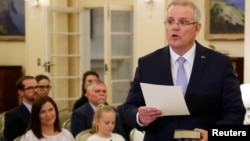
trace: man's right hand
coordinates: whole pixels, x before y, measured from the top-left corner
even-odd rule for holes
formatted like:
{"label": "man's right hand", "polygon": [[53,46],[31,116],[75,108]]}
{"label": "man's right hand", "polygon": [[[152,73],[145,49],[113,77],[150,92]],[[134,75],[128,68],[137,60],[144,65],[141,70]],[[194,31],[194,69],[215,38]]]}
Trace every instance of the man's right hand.
{"label": "man's right hand", "polygon": [[141,106],[143,107],[139,107],[138,110],[138,114],[139,122],[145,126],[149,125],[151,123],[157,119],[157,118],[161,116],[161,111],[158,109],[151,107]]}

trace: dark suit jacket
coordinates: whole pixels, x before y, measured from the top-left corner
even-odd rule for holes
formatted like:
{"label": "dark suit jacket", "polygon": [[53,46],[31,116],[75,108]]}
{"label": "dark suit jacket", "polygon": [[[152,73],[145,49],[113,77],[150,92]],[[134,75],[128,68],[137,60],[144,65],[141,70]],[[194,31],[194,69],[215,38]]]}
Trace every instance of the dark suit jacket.
{"label": "dark suit jacket", "polygon": [[12,109],[6,113],[5,118],[4,136],[6,139],[6,141],[12,141],[17,137],[22,135],[26,132],[27,128],[30,118],[30,113],[23,103],[20,104],[20,105]]}
{"label": "dark suit jacket", "polygon": [[169,46],[159,49],[154,52],[138,59],[138,66],[135,75],[134,81],[132,82],[132,86],[126,101],[124,109],[124,118],[128,124],[141,130],[146,130],[144,141],[159,141],[163,139],[167,141],[172,141],[174,129],[192,129],[197,128],[208,129],[210,126],[218,124],[243,124],[245,109],[242,101],[240,88],[238,79],[235,74],[229,57],[217,52],[202,46],[197,42],[196,50],[193,67],[190,78],[185,97],[186,102],[191,115],[189,116],[165,116],[159,118],[148,126],[141,127],[137,124],[136,119],[137,110],[139,106],[145,106],[145,103],[139,82],[164,85],[173,85],[171,69],[170,55]]}
{"label": "dark suit jacket", "polygon": [[[73,111],[71,119],[71,131],[73,135],[73,136],[77,137],[75,136],[82,131],[87,129],[92,128],[92,122],[94,114],[94,111],[89,102],[87,102],[87,103],[81,106],[75,110]],[[117,115],[116,122],[116,123],[115,127],[114,132],[121,134],[123,136],[125,135],[122,125],[118,116]]]}
{"label": "dark suit jacket", "polygon": [[125,133],[124,137],[126,141],[130,141],[130,133],[133,128],[133,127],[129,125],[124,121],[127,119],[123,119],[123,115],[122,117],[123,111],[123,104],[120,105],[116,108],[117,112],[119,115],[120,119],[123,129],[124,133]]}
{"label": "dark suit jacket", "polygon": [[84,95],[82,95],[75,103],[73,107],[73,111],[79,107],[83,105],[88,102],[88,98]]}

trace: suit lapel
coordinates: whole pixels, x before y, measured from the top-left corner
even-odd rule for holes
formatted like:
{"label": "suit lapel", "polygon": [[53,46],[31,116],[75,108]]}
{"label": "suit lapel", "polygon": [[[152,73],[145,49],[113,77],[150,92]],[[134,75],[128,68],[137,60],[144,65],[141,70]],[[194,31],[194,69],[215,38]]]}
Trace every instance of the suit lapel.
{"label": "suit lapel", "polygon": [[195,56],[194,62],[190,78],[185,97],[186,101],[188,102],[191,97],[192,91],[196,88],[197,84],[198,83],[200,79],[203,74],[204,70],[208,60],[208,53],[205,48],[206,47],[203,47],[199,44],[197,43],[196,51]]}
{"label": "suit lapel", "polygon": [[23,116],[21,116],[23,120],[23,122],[25,122],[25,125],[28,125],[30,119],[30,115],[31,115],[29,111],[26,106],[22,103],[21,103],[20,107],[20,111],[21,113],[19,114]]}
{"label": "suit lapel", "polygon": [[158,73],[161,74],[166,74],[166,77],[159,76],[162,78],[159,78],[163,81],[161,83],[165,85],[174,85],[172,76],[171,67],[170,55],[169,46],[167,46],[163,51],[163,53],[166,55],[161,55],[164,57],[160,60],[162,61],[161,64],[161,69],[158,70],[162,71]]}
{"label": "suit lapel", "polygon": [[90,103],[89,101],[86,106],[86,107],[88,110],[89,114],[93,114],[95,112]]}

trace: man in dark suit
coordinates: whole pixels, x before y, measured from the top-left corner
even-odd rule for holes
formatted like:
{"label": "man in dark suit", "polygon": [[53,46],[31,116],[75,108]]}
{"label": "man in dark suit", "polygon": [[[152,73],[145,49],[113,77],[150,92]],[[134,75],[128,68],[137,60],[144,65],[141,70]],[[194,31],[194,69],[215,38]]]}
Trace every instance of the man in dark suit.
{"label": "man in dark suit", "polygon": [[[200,20],[200,11],[196,5],[192,2],[187,0],[173,0],[168,7],[165,24],[166,35],[169,45],[153,52],[143,57],[139,58],[138,62],[138,66],[136,70],[134,79],[123,109],[123,117],[129,125],[145,131],[144,141],[159,141],[164,140],[169,141],[173,141],[174,129],[186,129],[199,131],[201,134],[201,141],[208,141],[208,130],[211,125],[229,125],[243,124],[245,109],[242,100],[238,79],[235,74],[229,57],[220,53],[204,47],[195,40],[196,35],[199,33],[201,27]],[[178,85],[177,76],[179,64],[177,61],[179,57],[183,57],[185,61],[184,65],[187,81],[186,93],[184,88],[184,98],[191,115],[175,116],[162,116],[160,110],[154,107],[150,107],[146,106],[142,91],[139,83],[146,83],[162,85]],[[158,93],[152,93],[152,99],[153,97]],[[162,92],[167,94],[169,92]]]}
{"label": "man in dark suit", "polygon": [[31,106],[35,98],[38,95],[37,90],[38,86],[36,79],[32,76],[22,76],[22,77],[18,79],[16,85],[18,94],[22,99],[22,103],[18,106],[6,112],[5,119],[4,132],[4,136],[6,140],[7,141],[12,141],[16,138],[22,135],[26,132],[30,117]]}
{"label": "man in dark suit", "polygon": [[[74,110],[72,114],[71,121],[71,131],[74,137],[75,136],[76,137],[78,133],[79,133],[84,130],[89,129],[92,127],[92,123],[94,114],[97,106],[100,104],[108,104],[106,103],[107,95],[106,86],[103,81],[99,80],[95,80],[97,81],[94,81],[87,86],[86,93],[86,97],[87,97],[89,102],[88,102]],[[117,117],[116,120],[114,132],[118,133],[124,136],[124,132],[119,117]]]}

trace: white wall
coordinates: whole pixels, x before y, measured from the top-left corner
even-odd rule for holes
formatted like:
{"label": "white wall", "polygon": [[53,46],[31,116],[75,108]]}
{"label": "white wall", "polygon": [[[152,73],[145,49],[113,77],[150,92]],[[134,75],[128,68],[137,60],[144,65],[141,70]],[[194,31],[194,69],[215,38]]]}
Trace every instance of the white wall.
{"label": "white wall", "polygon": [[77,6],[85,6],[92,5],[90,6],[97,5],[112,4],[124,4],[131,5],[133,2],[133,0],[79,0],[79,5]]}
{"label": "white wall", "polygon": [[21,41],[17,42],[16,41],[12,42],[14,41],[9,42],[11,41],[6,42],[8,41],[4,42],[0,42],[0,65],[20,65],[24,67],[25,65],[24,57],[25,47],[25,42]]}
{"label": "white wall", "polygon": [[154,3],[150,4],[145,3],[144,0],[135,0],[134,3],[134,52],[135,56],[134,67],[135,69],[137,65],[137,59],[142,56],[159,48],[165,46],[165,31],[164,22],[165,16],[164,18],[165,9],[165,5],[166,5],[164,0],[154,0]]}

